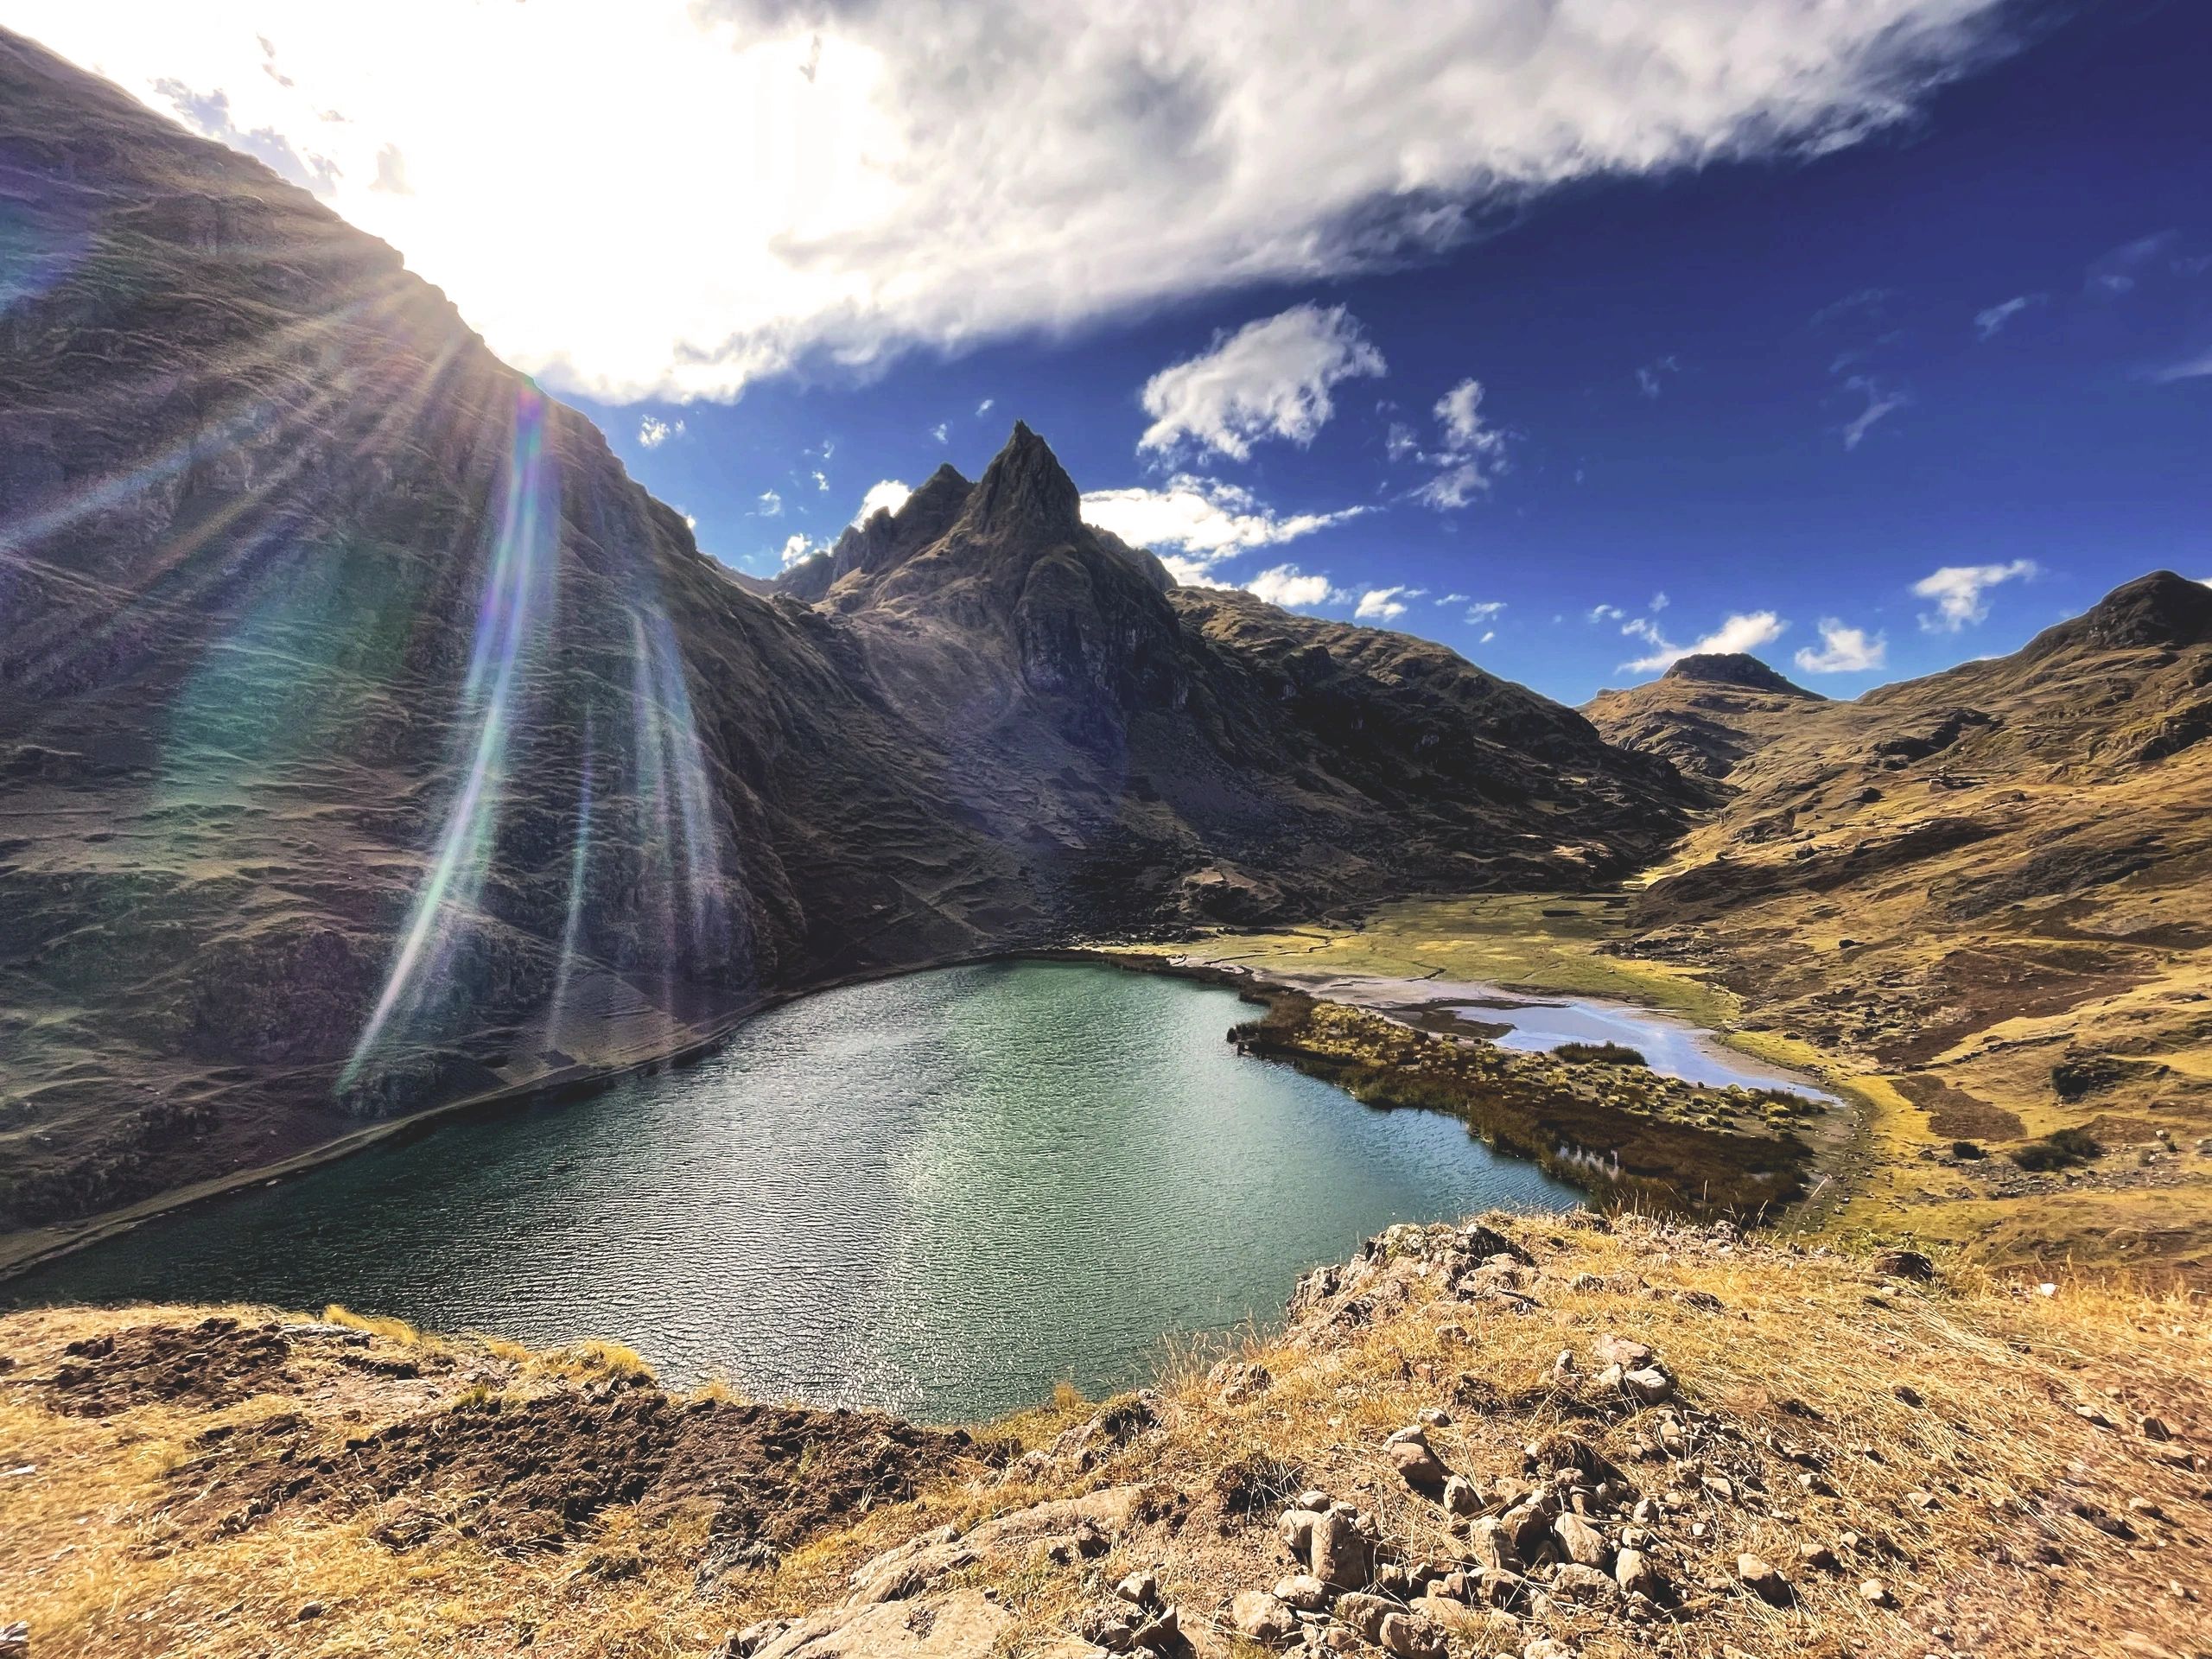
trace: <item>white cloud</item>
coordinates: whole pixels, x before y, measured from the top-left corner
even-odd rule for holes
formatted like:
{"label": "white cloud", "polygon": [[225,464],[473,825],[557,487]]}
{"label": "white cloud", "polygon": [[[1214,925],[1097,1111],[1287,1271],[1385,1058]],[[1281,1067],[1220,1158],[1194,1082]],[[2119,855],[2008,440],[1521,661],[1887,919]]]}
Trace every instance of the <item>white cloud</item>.
{"label": "white cloud", "polygon": [[1647,607],[1648,611],[1655,615],[1667,609],[1670,602],[1669,596],[1663,590],[1655,592]]}
{"label": "white cloud", "polygon": [[1845,626],[1839,619],[1823,618],[1818,624],[1822,643],[1818,650],[1808,645],[1798,649],[1794,658],[1799,670],[1815,674],[1861,672],[1880,668],[1885,664],[1886,639],[1878,633],[1870,639],[1864,629]]}
{"label": "white cloud", "polygon": [[[1548,0],[1375,0],[1357,7],[1230,0],[1193,10],[1081,0],[906,0],[896,5],[753,0],[538,0],[529,5],[454,5],[451,0],[0,0],[0,18],[150,99],[157,77],[229,93],[238,130],[264,130],[333,162],[332,204],[401,250],[507,358],[561,385],[610,397],[733,396],[748,379],[812,354],[862,365],[915,346],[950,348],[1262,282],[1322,281],[1462,241],[1494,207],[1592,177],[1655,175],[1730,159],[1818,154],[1903,122],[1993,39],[2004,8],[1985,0],[1672,0],[1666,5],[1558,5]],[[404,151],[411,195],[372,188],[385,145]],[[277,45],[290,87],[262,73],[257,31]],[[559,122],[542,118],[546,87],[569,88]]]}
{"label": "white cloud", "polygon": [[988,413],[995,405],[995,398],[986,397],[979,404],[976,411],[976,416],[980,417]]}
{"label": "white cloud", "polygon": [[1847,452],[1855,449],[1875,424],[1910,403],[1910,399],[1904,391],[1880,388],[1872,376],[1853,375],[1844,380],[1845,388],[1864,394],[1867,405],[1842,428],[1844,447]]}
{"label": "white cloud", "polygon": [[784,504],[779,492],[771,489],[761,493],[756,512],[758,517],[771,518],[782,516]]}
{"label": "white cloud", "polygon": [[1480,412],[1484,389],[1471,377],[1457,384],[1437,403],[1433,412],[1444,435],[1444,447],[1439,453],[1421,457],[1440,468],[1436,476],[1415,493],[1418,499],[1441,510],[1459,509],[1475,495],[1488,492],[1494,476],[1505,469],[1505,433],[1485,423]]}
{"label": "white cloud", "polygon": [[2002,564],[1943,567],[1913,585],[1913,594],[1938,602],[1936,611],[1919,616],[1921,627],[1929,632],[1957,633],[1968,625],[1979,624],[1987,617],[1989,608],[1984,595],[1989,588],[2016,579],[2031,579],[2040,572],[2036,562],[2023,558]]}
{"label": "white cloud", "polygon": [[899,480],[884,480],[878,482],[867,492],[852,522],[856,525],[863,524],[880,510],[896,514],[912,493],[910,487]]}
{"label": "white cloud", "polygon": [[1415,454],[1420,445],[1413,429],[1403,423],[1394,422],[1389,428],[1385,441],[1386,457],[1394,462]]}
{"label": "white cloud", "polygon": [[1464,593],[1452,592],[1437,598],[1433,602],[1440,607],[1445,607],[1466,603],[1471,596]]}
{"label": "white cloud", "polygon": [[941,422],[931,429],[931,435],[935,441],[940,444],[945,443],[948,440],[949,423]]}
{"label": "white cloud", "polygon": [[672,436],[683,436],[685,429],[683,421],[680,419],[673,423],[646,414],[641,420],[638,437],[640,446],[648,449],[656,448]]}
{"label": "white cloud", "polygon": [[1207,352],[1161,370],[1145,384],[1140,400],[1153,421],[1138,442],[1140,449],[1170,450],[1185,442],[1236,459],[1248,459],[1252,443],[1272,436],[1307,445],[1334,412],[1331,388],[1347,378],[1382,375],[1387,365],[1345,308],[1301,304],[1216,338]]}
{"label": "white cloud", "polygon": [[1623,625],[1623,634],[1642,639],[1655,647],[1649,654],[1622,664],[1624,671],[1662,671],[1683,658],[1694,654],[1751,652],[1780,637],[1789,625],[1770,611],[1731,613],[1719,627],[1687,647],[1668,641],[1655,623],[1646,617],[1633,618]]}
{"label": "white cloud", "polygon": [[1587,620],[1592,623],[1608,620],[1622,620],[1625,619],[1626,613],[1622,608],[1607,603],[1601,603],[1593,607],[1587,614]]}
{"label": "white cloud", "polygon": [[810,474],[818,492],[827,492],[830,486],[825,474],[819,470],[815,470]]}
{"label": "white cloud", "polygon": [[1324,513],[1277,515],[1249,491],[1220,480],[1179,473],[1160,489],[1135,487],[1093,492],[1082,498],[1084,519],[1134,544],[1160,552],[1173,548],[1180,556],[1170,562],[1171,570],[1202,571],[1240,552],[1289,542],[1358,517],[1372,510],[1362,505]]}
{"label": "white cloud", "polygon": [[1341,601],[1350,596],[1333,588],[1325,575],[1303,574],[1296,566],[1286,564],[1268,569],[1244,584],[1245,589],[1266,601],[1288,609],[1308,608]]}
{"label": "white cloud", "polygon": [[1484,632],[1478,642],[1479,644],[1487,644],[1496,638],[1496,630],[1490,630]]}
{"label": "white cloud", "polygon": [[787,538],[780,551],[780,563],[787,568],[818,551],[826,550],[810,543],[807,536],[803,533],[794,533]]}
{"label": "white cloud", "polygon": [[[1476,602],[1471,605],[1465,620],[1470,624],[1483,623],[1494,620],[1507,606],[1507,601],[1487,601]],[[1464,600],[1464,595],[1453,596]]]}
{"label": "white cloud", "polygon": [[2047,296],[2039,292],[2017,296],[1978,312],[1974,320],[1979,340],[1986,341],[2003,330],[2012,319],[2022,312],[2044,302]]}
{"label": "white cloud", "polygon": [[1359,597],[1354,613],[1356,620],[1386,622],[1394,620],[1405,613],[1408,607],[1407,599],[1421,596],[1421,590],[1400,586],[1365,590]]}

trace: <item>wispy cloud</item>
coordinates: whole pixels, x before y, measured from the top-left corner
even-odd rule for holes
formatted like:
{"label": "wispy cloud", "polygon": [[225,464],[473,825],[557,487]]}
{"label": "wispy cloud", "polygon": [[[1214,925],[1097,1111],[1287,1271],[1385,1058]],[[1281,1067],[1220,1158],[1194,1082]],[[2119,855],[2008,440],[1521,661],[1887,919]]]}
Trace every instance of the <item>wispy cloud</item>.
{"label": "wispy cloud", "polygon": [[1974,319],[1978,338],[1984,341],[1991,340],[2004,329],[2010,321],[2024,311],[2046,302],[2047,295],[2039,292],[2018,295],[1978,312]]}
{"label": "wispy cloud", "polygon": [[2163,385],[2212,375],[2212,348],[2145,372],[2143,378],[2154,383]]}
{"label": "wispy cloud", "polygon": [[757,517],[772,518],[781,516],[784,510],[784,503],[779,493],[772,489],[761,493],[758,499]]}
{"label": "wispy cloud", "polygon": [[637,439],[642,448],[654,449],[672,437],[681,437],[685,432],[684,421],[679,419],[672,423],[647,414],[641,420]]}
{"label": "wispy cloud", "polygon": [[1664,377],[1680,372],[1680,363],[1675,355],[1669,353],[1635,370],[1635,378],[1640,393],[1648,399],[1656,399],[1661,396],[1664,385]]}
{"label": "wispy cloud", "polygon": [[1494,479],[1507,469],[1507,434],[1486,422],[1481,410],[1485,391],[1478,381],[1470,377],[1456,384],[1435,404],[1433,412],[1441,435],[1438,449],[1421,454],[1421,461],[1438,469],[1434,476],[1415,492],[1415,499],[1440,510],[1455,510],[1491,488]]}
{"label": "wispy cloud", "polygon": [[1815,674],[1864,672],[1883,667],[1886,658],[1886,641],[1878,632],[1871,638],[1862,628],[1847,626],[1837,618],[1822,618],[1818,625],[1822,644],[1817,648],[1804,645],[1796,652],[1794,661],[1801,671]]}
{"label": "wispy cloud", "polygon": [[1910,397],[1902,390],[1884,387],[1870,375],[1852,375],[1843,381],[1846,390],[1861,393],[1866,400],[1865,407],[1842,427],[1843,445],[1847,451],[1855,450],[1875,424],[1910,403]]}
{"label": "wispy cloud", "polygon": [[[395,1],[273,8],[271,0],[11,0],[9,22],[146,96],[160,76],[228,92],[228,133],[271,137],[331,162],[338,211],[400,247],[510,361],[601,398],[733,396],[748,381],[816,358],[871,366],[912,348],[951,350],[1253,284],[1330,281],[1452,246],[1478,234],[1489,208],[1599,178],[1662,175],[1720,162],[1818,155],[1913,119],[1936,88],[1987,54],[2006,10],[1989,0],[1684,0],[1668,5],[1554,6],[1543,0],[1443,0],[1374,9],[1233,0],[1179,11],[1167,37],[1154,10],[1094,0],[906,0],[896,5],[745,0],[635,0],[621,8]],[[253,35],[281,15],[286,86],[265,72]],[[382,146],[404,150],[412,195],[373,189]],[[575,88],[557,124],[536,118],[546,85]],[[563,234],[550,257],[545,227],[573,226],[578,200],[592,203],[590,234]],[[512,165],[519,131],[530,133],[531,166]]]}
{"label": "wispy cloud", "polygon": [[1139,440],[1139,450],[1171,451],[1186,446],[1236,459],[1248,459],[1254,443],[1270,438],[1308,445],[1333,413],[1332,388],[1349,378],[1382,376],[1386,363],[1346,308],[1302,304],[1217,336],[1208,351],[1156,372],[1141,389],[1141,404],[1153,421]]}
{"label": "wispy cloud", "polygon": [[1985,596],[1989,588],[2013,580],[2032,580],[2040,571],[2034,560],[2022,558],[2002,563],[1942,567],[1914,584],[1911,592],[1918,597],[1936,601],[1936,610],[1919,615],[1920,626],[1929,632],[1956,634],[1970,625],[1978,625],[1987,617],[1989,607]]}

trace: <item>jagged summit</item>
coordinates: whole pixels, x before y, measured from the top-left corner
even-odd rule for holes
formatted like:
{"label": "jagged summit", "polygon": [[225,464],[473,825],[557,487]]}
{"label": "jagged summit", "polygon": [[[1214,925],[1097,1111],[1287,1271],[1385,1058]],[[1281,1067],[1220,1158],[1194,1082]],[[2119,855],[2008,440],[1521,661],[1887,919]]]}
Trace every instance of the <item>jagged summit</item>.
{"label": "jagged summit", "polygon": [[1821,695],[1793,683],[1756,657],[1742,652],[1698,653],[1684,657],[1668,668],[1662,678],[1725,686],[1822,701]]}
{"label": "jagged summit", "polygon": [[1023,422],[1017,421],[1005,446],[993,460],[969,498],[960,519],[964,529],[980,537],[1016,534],[1072,537],[1081,531],[1080,492],[1046,442]]}
{"label": "jagged summit", "polygon": [[2024,658],[2039,658],[2066,649],[2100,650],[2179,648],[2212,642],[2212,587],[2159,569],[2117,587],[2084,613],[2042,632],[2021,652]]}

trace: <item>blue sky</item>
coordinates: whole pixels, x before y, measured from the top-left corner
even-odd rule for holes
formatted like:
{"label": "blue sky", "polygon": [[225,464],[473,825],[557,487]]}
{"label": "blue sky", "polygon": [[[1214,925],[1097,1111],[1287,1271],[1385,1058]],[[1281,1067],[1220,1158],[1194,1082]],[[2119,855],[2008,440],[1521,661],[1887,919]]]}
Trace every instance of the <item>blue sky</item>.
{"label": "blue sky", "polygon": [[[2133,0],[2066,8],[1976,0],[1866,0],[1867,35],[1801,0],[1655,5],[1675,34],[1626,58],[1513,0],[1407,12],[1447,39],[1319,43],[1421,95],[1299,111],[1320,70],[1294,39],[1186,43],[1167,68],[1096,17],[1079,26],[1004,0],[1009,54],[1112,92],[1070,125],[1001,98],[938,153],[912,134],[970,121],[925,54],[862,7],[719,4],[716,46],[809,96],[849,75],[851,121],[910,116],[897,204],[862,177],[869,237],[808,229],[809,201],[693,191],[681,220],[658,197],[737,139],[677,119],[607,200],[652,196],[673,240],[578,257],[597,287],[519,301],[461,214],[435,217],[439,171],[464,179],[472,142],[359,89],[361,160],[253,99],[252,67],[289,91],[318,61],[296,8],[225,0],[257,29],[257,60],[237,73],[205,42],[105,39],[29,0],[0,0],[0,23],[79,33],[56,43],[191,124],[301,166],[337,207],[394,240],[501,348],[600,422],[638,480],[694,517],[702,548],[756,575],[837,535],[871,488],[952,463],[975,476],[1018,416],[1047,436],[1108,524],[1141,527],[1190,579],[1256,585],[1318,614],[1379,620],[1446,642],[1489,669],[1570,702],[1647,676],[1694,644],[1742,644],[1831,696],[2005,650],[2152,567],[2212,578],[2212,124],[2203,90],[2212,8]],[[670,103],[667,69],[700,49],[672,16],[641,110]],[[591,187],[571,185],[575,223],[547,227],[541,270],[587,233]],[[1452,90],[1433,64],[1465,61],[1497,76]],[[649,261],[723,258],[667,276]]]}

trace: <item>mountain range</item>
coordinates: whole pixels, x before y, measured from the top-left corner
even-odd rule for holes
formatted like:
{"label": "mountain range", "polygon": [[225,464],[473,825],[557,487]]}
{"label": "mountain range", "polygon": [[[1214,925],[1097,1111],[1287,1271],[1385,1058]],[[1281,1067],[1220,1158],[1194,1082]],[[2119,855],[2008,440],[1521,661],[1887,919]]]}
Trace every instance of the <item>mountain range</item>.
{"label": "mountain range", "polygon": [[259,163],[185,134],[31,43],[0,34],[0,219],[10,254],[0,306],[0,1231],[47,1224],[261,1167],[423,1106],[588,1077],[683,1049],[767,999],[851,976],[1086,938],[1324,912],[1398,892],[1601,882],[1645,865],[1680,834],[1699,795],[1667,762],[1607,745],[1584,717],[1417,639],[1290,615],[1243,594],[1178,588],[1157,561],[1084,524],[1077,486],[1023,425],[973,484],[949,468],[766,593],[700,553],[682,516],[633,484],[592,424],[495,359],[437,289]]}
{"label": "mountain range", "polygon": [[[59,1225],[281,1165],[439,1104],[583,1083],[697,1046],[766,1001],[845,979],[1010,951],[1337,916],[1408,894],[1626,888],[1617,951],[1726,986],[1759,1027],[1890,1079],[1869,1121],[1874,1182],[1943,1143],[2082,1128],[2121,1140],[2211,1128],[2212,589],[2157,572],[2007,656],[1831,702],[1746,656],[1691,656],[1654,681],[1568,709],[1410,635],[1294,615],[1240,591],[1178,586],[1158,558],[1084,522],[1078,486],[1025,424],[972,481],[950,467],[768,583],[702,555],[683,516],[632,482],[593,424],[496,359],[435,287],[259,163],[187,135],[32,44],[0,35],[0,1234]],[[2054,1238],[2114,1225],[2113,1205],[2087,1191],[2035,1194],[1993,1224]],[[2124,1218],[2186,1257],[2190,1204],[2136,1198]]]}

